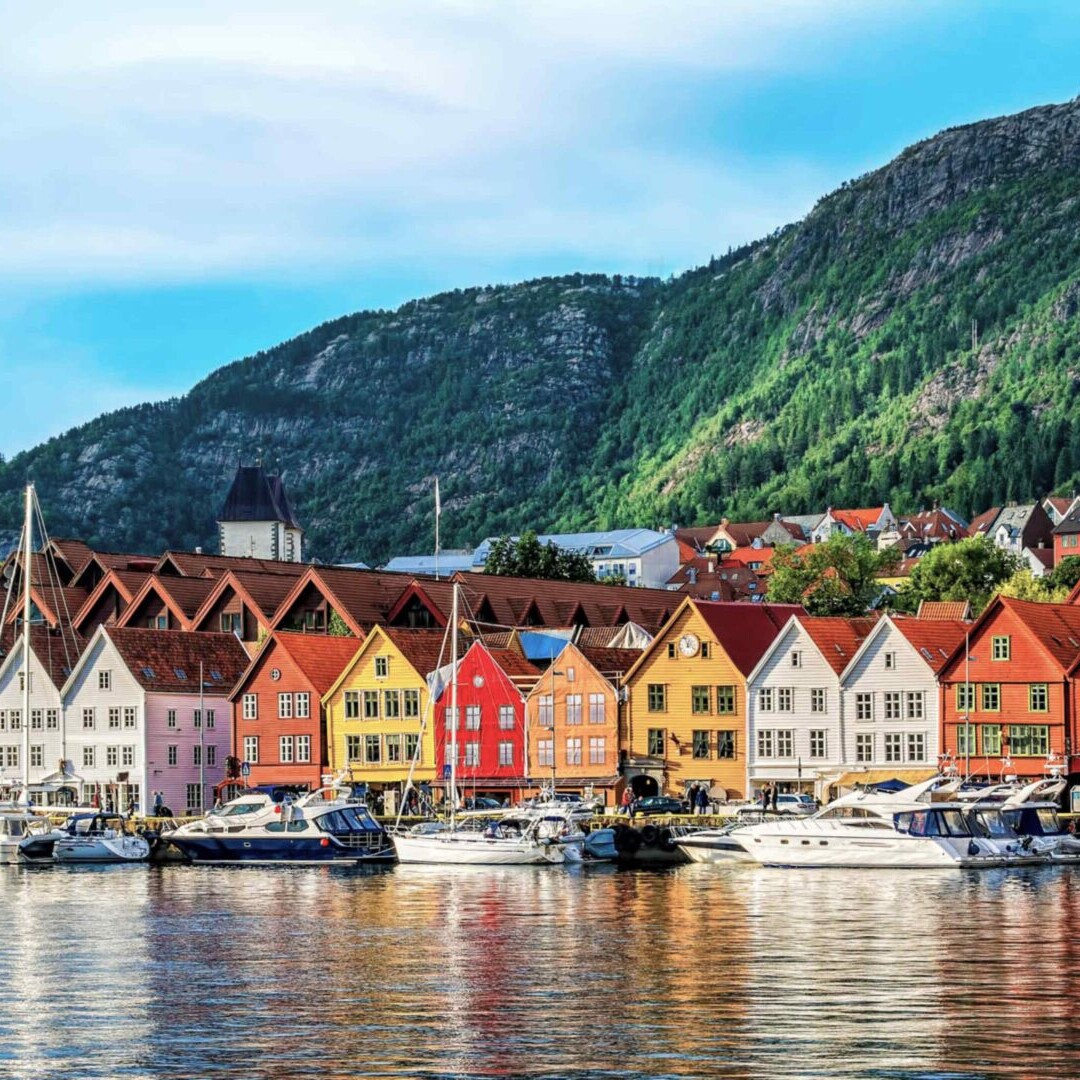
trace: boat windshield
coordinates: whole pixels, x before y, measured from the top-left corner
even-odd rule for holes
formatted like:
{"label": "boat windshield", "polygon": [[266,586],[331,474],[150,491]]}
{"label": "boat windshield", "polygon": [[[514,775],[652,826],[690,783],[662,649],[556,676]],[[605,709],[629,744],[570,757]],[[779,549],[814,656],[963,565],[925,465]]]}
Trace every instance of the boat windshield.
{"label": "boat windshield", "polygon": [[915,836],[926,836],[965,837],[971,835],[971,830],[963,813],[959,810],[947,809],[935,809],[901,813],[896,815],[894,821],[897,830]]}
{"label": "boat windshield", "polygon": [[216,811],[214,811],[214,815],[218,817],[235,817],[252,814],[264,809],[265,805],[263,802],[247,801],[249,802],[236,802],[227,804]]}
{"label": "boat windshield", "polygon": [[1018,835],[1029,836],[1051,836],[1058,835],[1063,831],[1056,810],[1052,807],[1029,807],[1010,808],[1003,813],[1010,826]]}
{"label": "boat windshield", "polygon": [[977,835],[992,838],[1002,839],[1015,838],[1015,834],[1004,817],[1000,812],[987,810],[980,810],[972,814],[972,831]]}
{"label": "boat windshield", "polygon": [[336,835],[345,835],[358,832],[380,831],[380,827],[362,807],[346,806],[319,816],[316,820],[318,827],[323,831]]}

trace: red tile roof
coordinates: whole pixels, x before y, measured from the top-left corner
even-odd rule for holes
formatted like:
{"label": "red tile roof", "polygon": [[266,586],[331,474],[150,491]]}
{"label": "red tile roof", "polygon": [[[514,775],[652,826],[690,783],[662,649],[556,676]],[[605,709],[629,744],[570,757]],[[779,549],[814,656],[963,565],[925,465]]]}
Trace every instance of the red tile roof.
{"label": "red tile roof", "polygon": [[229,570],[213,582],[213,587],[193,619],[193,628],[199,629],[223,595],[230,590],[238,594],[260,619],[263,624],[269,626],[277,609],[294,586],[295,580],[292,576],[284,574],[253,572],[238,572]]}
{"label": "red tile roof", "polygon": [[425,678],[440,667],[450,663],[450,652],[449,643],[444,651],[443,645],[446,635],[443,630],[421,629],[410,629],[394,627],[380,627],[381,631],[391,640],[418,674]]}
{"label": "red tile roof", "polygon": [[952,653],[964,639],[971,625],[959,619],[947,619],[903,618],[894,616],[892,620],[897,629],[910,643],[928,664],[935,673],[939,672]]}
{"label": "red tile roof", "polygon": [[872,618],[815,617],[799,616],[800,623],[828,664],[839,674],[846,668],[862,643],[872,630],[877,620]]}
{"label": "red tile roof", "polygon": [[309,586],[321,593],[354,633],[362,637],[376,625],[385,624],[398,599],[414,579],[411,575],[390,572],[333,567],[311,566],[293,584],[291,589],[274,614],[274,624],[279,625]]}
{"label": "red tile roof", "polygon": [[[86,640],[69,628],[63,632],[55,631],[39,623],[34,623],[31,630],[30,645],[36,657],[57,689],[62,688],[85,647]],[[0,659],[4,659],[21,643],[21,629],[17,635],[14,626],[8,624],[0,635]]]}
{"label": "red tile roof", "polygon": [[679,543],[684,543],[694,551],[699,552],[704,550],[706,544],[710,542],[720,528],[720,524],[714,525],[677,528],[674,535]]}
{"label": "red tile roof", "polygon": [[361,642],[354,638],[283,631],[274,631],[253,663],[252,667],[266,654],[272,643],[288,654],[312,685],[321,698],[337,680],[361,647]]}
{"label": "red tile roof", "polygon": [[110,627],[103,630],[117,649],[131,673],[145,690],[157,692],[198,694],[200,662],[203,666],[204,688],[207,692],[226,697],[249,663],[247,654],[234,635],[221,633],[190,634],[136,627]]}
{"label": "red tile roof", "polygon": [[830,512],[833,518],[854,531],[864,532],[877,523],[885,507],[880,506],[873,508],[847,509],[839,509],[831,508]]}
{"label": "red tile roof", "polygon": [[642,655],[640,650],[586,647],[579,647],[581,652],[602,675],[609,679],[624,675]]}
{"label": "red tile roof", "polygon": [[494,648],[488,647],[488,651],[493,660],[508,677],[518,685],[527,683],[530,679],[534,681],[540,676],[540,669],[525,658],[517,650],[506,648]]}
{"label": "red tile roof", "polygon": [[990,508],[977,516],[969,522],[969,535],[974,536],[986,533],[1000,513],[1002,508],[998,506]]}
{"label": "red tile roof", "polygon": [[1000,605],[1013,612],[1038,641],[1043,648],[1066,671],[1080,658],[1080,607],[1067,604],[1053,604],[1025,601],[998,595],[988,607],[975,625],[980,626],[993,610]]}
{"label": "red tile roof", "polygon": [[94,554],[93,550],[82,540],[67,538],[53,538],[49,541],[56,552],[67,564],[73,575],[78,574],[91,560]]}
{"label": "red tile roof", "polygon": [[194,616],[215,586],[215,582],[209,579],[176,577],[153,574],[148,577],[139,593],[135,596],[117,623],[121,627],[131,625],[136,614],[150,595],[156,595],[172,612],[181,624],[183,630],[190,630]]}
{"label": "red tile roof", "polygon": [[763,603],[757,604],[693,601],[694,606],[737,668],[745,675],[749,674],[773,642],[777,634],[793,615],[805,616],[806,612],[801,605],[774,604]]}
{"label": "red tile roof", "polygon": [[1049,570],[1053,568],[1054,564],[1054,550],[1051,548],[1028,547],[1027,550],[1028,554],[1041,564],[1045,570]]}
{"label": "red tile roof", "polygon": [[202,553],[174,551],[164,552],[157,561],[155,572],[162,573],[174,569],[179,575],[189,577],[211,576],[217,577],[229,570],[283,574],[293,577],[300,577],[308,568],[307,564],[247,557],[225,556]]}
{"label": "red tile roof", "polygon": [[[31,603],[53,628],[61,625],[70,626],[85,602],[89,594],[88,590],[71,586],[65,587],[58,587],[53,584],[31,584]],[[21,589],[12,599],[8,611],[7,623],[13,624],[22,618],[23,596]]]}
{"label": "red tile roof", "polygon": [[921,601],[917,613],[917,618],[921,620],[935,620],[962,621],[970,618],[970,602],[965,600],[957,601]]}
{"label": "red tile roof", "polygon": [[145,584],[149,574],[136,571],[118,570],[110,570],[101,579],[82,605],[72,622],[76,627],[81,629],[88,616],[97,606],[106,592],[114,589],[122,601],[120,615],[122,616],[132,600]]}

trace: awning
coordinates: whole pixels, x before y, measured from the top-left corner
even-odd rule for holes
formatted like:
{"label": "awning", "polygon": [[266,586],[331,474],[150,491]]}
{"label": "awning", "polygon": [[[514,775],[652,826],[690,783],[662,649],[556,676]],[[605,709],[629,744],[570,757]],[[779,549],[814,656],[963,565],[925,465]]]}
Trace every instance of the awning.
{"label": "awning", "polygon": [[844,788],[852,788],[856,786],[869,786],[895,779],[909,785],[921,783],[937,775],[937,769],[932,768],[924,769],[872,769],[844,773],[835,780],[829,782],[830,786],[835,785]]}

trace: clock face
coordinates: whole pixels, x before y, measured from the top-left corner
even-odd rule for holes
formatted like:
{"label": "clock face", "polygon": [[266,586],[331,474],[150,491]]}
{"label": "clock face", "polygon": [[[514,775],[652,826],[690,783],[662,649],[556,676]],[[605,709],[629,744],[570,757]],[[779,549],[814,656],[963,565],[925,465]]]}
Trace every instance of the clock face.
{"label": "clock face", "polygon": [[681,654],[687,657],[691,657],[696,655],[699,649],[699,641],[695,634],[690,633],[686,633],[679,639],[679,647]]}

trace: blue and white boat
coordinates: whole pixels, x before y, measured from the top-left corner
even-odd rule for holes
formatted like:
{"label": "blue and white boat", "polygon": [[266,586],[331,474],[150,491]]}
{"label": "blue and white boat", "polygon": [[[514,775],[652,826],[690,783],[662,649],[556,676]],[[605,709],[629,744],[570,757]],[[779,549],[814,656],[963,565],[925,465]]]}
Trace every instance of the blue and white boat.
{"label": "blue and white boat", "polygon": [[395,860],[394,847],[382,826],[374,819],[364,803],[354,798],[348,788],[322,788],[295,801],[276,801],[260,791],[241,795],[199,820],[183,825],[167,835],[167,839],[195,864],[296,864],[301,865],[386,863]]}

